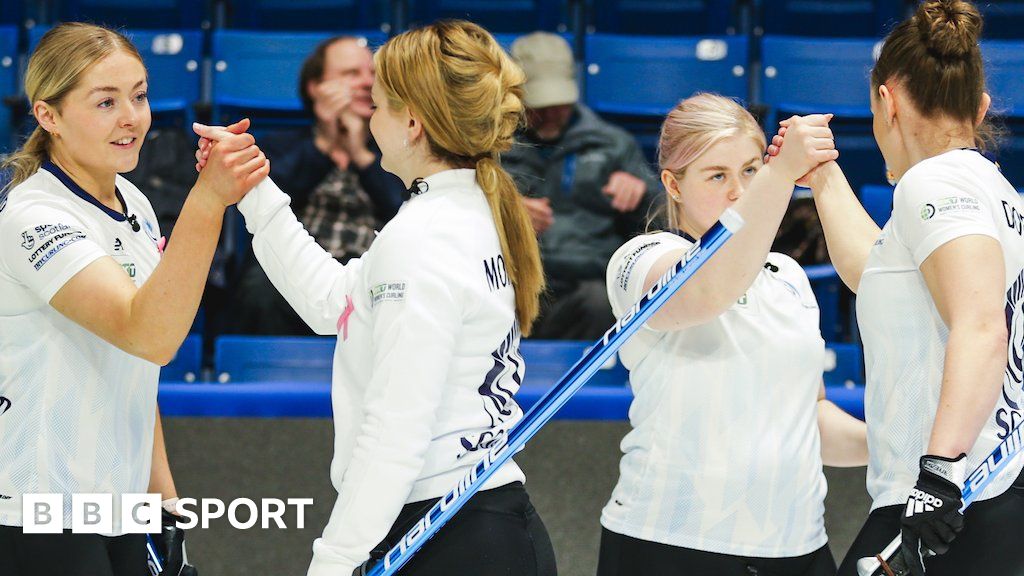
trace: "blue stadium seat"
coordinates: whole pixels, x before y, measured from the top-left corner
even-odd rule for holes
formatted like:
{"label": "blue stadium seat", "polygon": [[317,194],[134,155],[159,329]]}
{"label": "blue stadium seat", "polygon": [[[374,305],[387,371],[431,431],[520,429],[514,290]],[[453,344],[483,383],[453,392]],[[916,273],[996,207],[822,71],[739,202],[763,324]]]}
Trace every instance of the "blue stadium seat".
{"label": "blue stadium seat", "polygon": [[[1005,176],[1016,185],[1024,185],[1024,73],[1024,41],[996,40],[982,41],[982,50],[986,65],[987,83],[988,89],[993,99],[993,113],[1003,118],[1007,132],[1006,137],[996,152],[996,156]],[[1020,31],[1020,36],[1024,38],[1024,31]]]}
{"label": "blue stadium seat", "polygon": [[[1024,47],[1024,41],[993,40],[982,42],[982,50],[985,61],[987,86],[993,100],[993,107],[998,114],[1017,118],[1024,117]],[[1019,32],[1024,36],[1024,29]]]}
{"label": "blue stadium seat", "polygon": [[868,37],[881,38],[904,17],[904,3],[898,0],[756,0],[759,5],[758,9],[760,25],[765,34],[784,34],[810,36],[850,37]]}
{"label": "blue stadium seat", "polygon": [[[289,381],[330,382],[336,339],[319,337],[288,337],[222,336],[216,341],[214,364],[219,380],[223,382]],[[548,388],[554,384],[583,356],[591,342],[530,340],[524,340],[520,346],[526,365],[526,384]],[[603,367],[588,384],[598,386],[625,386],[628,382],[628,371],[616,360]]]}
{"label": "blue stadium seat", "polygon": [[390,2],[375,0],[227,0],[227,26],[234,28],[292,31],[365,30],[379,31],[389,28],[387,9]]}
{"label": "blue stadium seat", "polygon": [[590,12],[593,16],[592,24],[598,33],[606,33],[646,35],[685,36],[718,35],[735,32],[736,28],[733,15],[733,5],[743,3],[726,0],[593,0],[593,7]]}
{"label": "blue stadium seat", "polygon": [[[521,351],[526,363],[525,381],[523,385],[550,388],[588,351],[593,342],[580,341],[535,340],[529,339],[521,342]],[[628,385],[628,372],[616,357],[603,367],[588,381],[587,386],[605,386],[622,387]]]}
{"label": "blue stadium seat", "polygon": [[[18,53],[17,49],[18,37],[18,28],[14,26],[0,26],[0,98],[15,95],[18,89],[17,79],[18,63]],[[0,155],[12,149],[14,145],[11,128],[12,128],[10,108],[0,103]]]}
{"label": "blue stadium seat", "polygon": [[820,315],[819,323],[822,336],[826,342],[833,342],[843,338],[845,330],[845,324],[840,317],[840,303],[841,281],[834,267],[826,264],[804,267],[819,307]]}
{"label": "blue stadium seat", "polygon": [[166,381],[195,382],[201,374],[202,362],[202,337],[197,334],[190,334],[184,341],[173,360],[160,370],[160,381]]}
{"label": "blue stadium seat", "polygon": [[837,343],[828,343],[826,349],[826,364],[823,377],[826,386],[844,386],[863,385],[865,380],[863,352],[862,348],[859,344]]}
{"label": "blue stadium seat", "polygon": [[26,0],[7,0],[0,3],[0,25],[5,26],[9,25],[18,26],[22,25],[25,15]]}
{"label": "blue stadium seat", "polygon": [[[123,30],[143,57],[149,78],[149,98],[151,111],[155,114],[173,113],[183,115],[187,126],[191,125],[194,115],[194,106],[201,99],[201,68],[203,44],[202,32],[198,30],[136,30]],[[29,52],[33,50],[50,27],[38,25],[29,31]]]}
{"label": "blue stadium seat", "polygon": [[[213,79],[212,93],[213,117],[215,122],[222,121],[226,109],[239,109],[247,113],[298,113],[303,109],[298,93],[298,78],[302,63],[319,42],[342,32],[297,32],[293,33],[229,30],[214,31],[212,39]],[[386,38],[381,32],[365,38],[371,47],[384,42]]]}
{"label": "blue stadium seat", "polygon": [[872,135],[870,104],[870,72],[879,41],[868,39],[840,39],[802,38],[783,36],[764,36],[762,46],[762,91],[760,101],[767,106],[766,125],[769,137],[776,131],[778,118],[794,114],[831,112],[837,115],[831,124],[841,156],[840,161],[855,191],[865,184],[884,183],[884,162]]}
{"label": "blue stadium seat", "polygon": [[214,354],[214,366],[219,382],[257,382],[280,381],[330,383],[336,339],[328,337],[267,337],[245,336],[221,336],[216,340]]}
{"label": "blue stadium seat", "polygon": [[883,227],[891,216],[893,205],[893,187],[886,185],[867,185],[860,188],[860,199],[862,204],[867,212],[879,227]]}
{"label": "blue stadium seat", "polygon": [[1024,38],[1024,0],[983,0],[976,3],[984,18],[983,38],[994,38],[1019,39]]}
{"label": "blue stadium seat", "polygon": [[764,36],[762,44],[763,74],[763,102],[775,110],[800,114],[829,111],[839,116],[857,118],[870,118],[870,71],[874,61],[873,54],[877,41],[868,39],[822,39],[781,36]]}
{"label": "blue stadium seat", "polygon": [[477,23],[493,32],[511,32],[526,33],[538,30],[555,31],[567,31],[569,18],[566,0],[490,0],[483,2],[476,0],[412,0],[411,7],[412,25],[429,23],[438,19],[451,18],[465,19]]}
{"label": "blue stadium seat", "polygon": [[143,28],[192,28],[209,27],[209,9],[211,0],[146,0],[142,3],[138,0],[55,0],[53,21],[88,21],[116,27]]}
{"label": "blue stadium seat", "polygon": [[672,38],[592,34],[586,38],[587,69],[586,80],[586,96],[588,104],[597,112],[661,118],[681,100],[698,91],[713,92],[742,99],[747,95],[748,43],[746,37]]}
{"label": "blue stadium seat", "polygon": [[[507,52],[511,53],[511,47],[515,40],[524,35],[523,33],[508,33],[500,32],[492,34],[496,40]],[[564,38],[570,47],[574,46],[575,39],[575,35],[570,33],[559,33],[560,36]]]}

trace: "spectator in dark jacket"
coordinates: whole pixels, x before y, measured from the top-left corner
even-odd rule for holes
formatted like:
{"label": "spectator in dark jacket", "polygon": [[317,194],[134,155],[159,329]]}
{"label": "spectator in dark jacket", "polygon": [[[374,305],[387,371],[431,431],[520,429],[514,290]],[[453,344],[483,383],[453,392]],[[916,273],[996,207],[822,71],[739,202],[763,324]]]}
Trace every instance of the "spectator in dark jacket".
{"label": "spectator in dark jacket", "polygon": [[502,164],[515,179],[538,235],[549,291],[533,335],[538,338],[595,339],[615,323],[605,290],[605,271],[610,257],[621,244],[642,230],[652,203],[658,200],[659,182],[645,159],[636,140],[627,132],[603,120],[578,100],[574,60],[568,43],[559,35],[538,32],[520,38],[512,45],[512,54],[527,74],[524,101],[527,107],[527,125],[512,150],[502,156]]}
{"label": "spectator in dark jacket", "polygon": [[[299,92],[305,108],[315,119],[312,127],[267,134],[261,138],[261,147],[272,160],[276,183],[292,198],[292,206],[304,226],[319,244],[341,262],[360,256],[369,248],[377,231],[396,213],[402,201],[403,187],[399,179],[381,169],[378,150],[369,133],[368,124],[372,111],[370,92],[374,79],[372,55],[364,40],[351,37],[335,37],[322,42],[306,60],[300,73]],[[250,253],[246,259],[238,286],[233,332],[261,334],[312,334],[275,288]]]}

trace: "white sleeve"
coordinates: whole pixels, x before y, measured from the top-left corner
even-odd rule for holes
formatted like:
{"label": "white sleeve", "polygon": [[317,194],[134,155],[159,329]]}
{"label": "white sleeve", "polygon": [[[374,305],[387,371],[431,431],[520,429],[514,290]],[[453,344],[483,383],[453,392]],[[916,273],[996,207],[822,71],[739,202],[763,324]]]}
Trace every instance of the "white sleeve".
{"label": "white sleeve", "polygon": [[970,235],[985,235],[998,239],[998,232],[988,208],[977,196],[954,183],[935,177],[919,176],[901,183],[894,200],[893,218],[896,236],[910,251],[915,264],[919,267],[940,246],[959,237]]}
{"label": "white sleeve", "polygon": [[91,263],[107,254],[93,238],[80,220],[66,211],[48,205],[27,205],[23,206],[8,206],[0,219],[0,266],[12,278],[25,286],[47,304],[66,282]]}
{"label": "white sleeve", "polygon": [[290,198],[268,177],[247,194],[238,204],[238,209],[245,218],[246,228],[253,236],[252,245],[255,256],[274,285],[304,321],[317,333],[323,335],[337,335],[338,320],[344,311],[346,300],[345,295],[352,292],[363,264],[362,259],[354,259],[343,265],[336,260],[309,235],[290,208]]}
{"label": "white sleeve", "polygon": [[373,373],[364,398],[364,421],[356,437],[351,460],[337,488],[339,496],[322,537],[314,542],[309,576],[346,575],[368,558],[370,551],[385,537],[401,511],[424,464],[425,455],[432,437],[438,408],[441,404],[455,344],[461,330],[464,302],[459,265],[466,258],[458,252],[458,239],[454,231],[446,241],[438,238],[442,231],[410,238],[397,234],[379,237],[373,264],[368,275],[371,297]]}
{"label": "white sleeve", "polygon": [[632,239],[617,250],[610,260],[607,270],[606,287],[614,316],[619,317],[636,303],[644,293],[644,286],[649,271],[660,258],[670,252],[688,249],[693,244],[668,232],[638,236]]}

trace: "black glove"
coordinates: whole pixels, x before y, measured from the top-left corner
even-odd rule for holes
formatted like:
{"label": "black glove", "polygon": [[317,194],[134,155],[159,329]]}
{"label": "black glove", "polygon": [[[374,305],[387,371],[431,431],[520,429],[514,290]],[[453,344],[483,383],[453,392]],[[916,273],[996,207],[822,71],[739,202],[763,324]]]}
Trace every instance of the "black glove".
{"label": "black glove", "polygon": [[162,533],[153,536],[153,541],[163,566],[163,571],[158,574],[162,576],[198,576],[198,572],[195,567],[189,564],[184,544],[185,536],[185,530],[178,528],[176,522],[184,520],[166,509],[162,511]]}
{"label": "black glove", "polygon": [[962,454],[955,459],[928,455],[921,457],[919,478],[908,499],[902,521],[902,541],[901,552],[913,576],[925,576],[924,559],[933,554],[942,554],[948,551],[950,544],[963,527],[964,518],[960,510],[962,503],[961,484],[965,476],[966,454]]}

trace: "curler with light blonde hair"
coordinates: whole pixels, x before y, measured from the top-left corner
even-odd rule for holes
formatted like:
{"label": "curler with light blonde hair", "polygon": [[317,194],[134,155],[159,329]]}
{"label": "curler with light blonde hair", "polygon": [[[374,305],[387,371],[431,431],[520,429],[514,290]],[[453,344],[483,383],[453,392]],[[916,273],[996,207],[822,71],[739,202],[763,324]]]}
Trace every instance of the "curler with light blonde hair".
{"label": "curler with light blonde hair", "polygon": [[386,95],[390,107],[399,111],[408,106],[421,120],[430,151],[436,158],[454,167],[475,168],[477,181],[487,198],[497,230],[503,255],[515,293],[517,319],[524,335],[528,335],[539,310],[539,296],[545,285],[537,240],[515,184],[499,162],[499,154],[511,149],[516,131],[525,118],[522,98],[525,75],[488,32],[478,25],[466,21],[453,20],[439,22],[395,36],[375,53],[376,79]]}
{"label": "curler with light blonde hair", "polygon": [[[687,167],[714,145],[725,139],[740,136],[749,136],[762,151],[766,146],[766,139],[763,130],[751,114],[733,99],[710,93],[700,93],[679,102],[667,116],[662,125],[658,147],[659,169],[671,171],[678,179],[682,177]],[[670,229],[679,229],[678,214],[671,199],[667,198],[665,203],[666,219]]]}
{"label": "curler with light blonde hair", "polygon": [[[59,110],[64,97],[77,86],[88,69],[113,53],[121,51],[133,56],[142,63],[143,59],[132,43],[121,33],[104,27],[85,23],[71,22],[57,25],[44,35],[29,59],[24,84],[30,107],[34,102],[43,101]],[[49,133],[37,126],[22,146],[5,158],[0,165],[0,171],[11,171],[11,178],[5,189],[13,188],[34,174],[49,156],[51,149],[51,137]]]}

